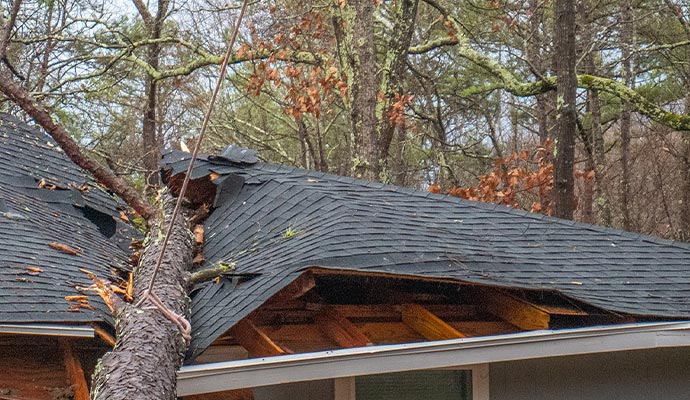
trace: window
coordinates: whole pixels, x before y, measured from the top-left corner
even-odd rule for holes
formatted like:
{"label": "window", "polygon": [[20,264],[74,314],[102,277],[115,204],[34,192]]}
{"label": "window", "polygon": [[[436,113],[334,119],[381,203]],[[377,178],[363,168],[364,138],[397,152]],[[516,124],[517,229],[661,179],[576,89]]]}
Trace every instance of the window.
{"label": "window", "polygon": [[455,369],[420,370],[380,374],[364,375],[334,379],[334,385],[333,400],[445,400],[449,399],[458,400],[489,400],[489,364],[478,364]]}
{"label": "window", "polygon": [[362,376],[355,378],[355,400],[472,400],[472,370],[424,370],[385,374]]}

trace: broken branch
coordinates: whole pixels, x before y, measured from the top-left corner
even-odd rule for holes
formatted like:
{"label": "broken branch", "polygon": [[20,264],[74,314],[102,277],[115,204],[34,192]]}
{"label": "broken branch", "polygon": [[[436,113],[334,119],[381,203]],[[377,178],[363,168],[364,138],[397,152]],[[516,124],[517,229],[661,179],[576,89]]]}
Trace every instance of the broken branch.
{"label": "broken branch", "polygon": [[191,285],[199,284],[205,282],[210,281],[224,274],[231,273],[235,271],[235,263],[228,264],[222,263],[217,263],[215,267],[210,267],[199,270],[191,274],[189,281]]}

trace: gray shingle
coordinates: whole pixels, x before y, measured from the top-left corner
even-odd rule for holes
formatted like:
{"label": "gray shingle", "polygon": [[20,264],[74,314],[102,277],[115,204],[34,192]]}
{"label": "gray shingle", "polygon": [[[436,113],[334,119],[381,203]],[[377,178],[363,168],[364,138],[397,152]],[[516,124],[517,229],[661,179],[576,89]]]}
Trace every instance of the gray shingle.
{"label": "gray shingle", "polygon": [[[674,318],[690,318],[690,245],[637,234],[572,222],[511,209],[498,205],[473,202],[453,197],[403,189],[349,178],[268,164],[240,165],[216,160],[213,166],[202,158],[195,170],[237,175],[246,181],[233,204],[220,204],[206,222],[206,239],[204,251],[209,265],[219,260],[237,262],[237,273],[259,273],[250,288],[258,297],[247,297],[246,288],[218,294],[213,284],[207,285],[193,295],[193,320],[196,330],[189,356],[193,357],[219,336],[291,280],[276,277],[290,276],[311,266],[341,269],[448,278],[498,286],[557,291],[566,296],[615,312]],[[184,155],[174,152],[165,155],[164,161],[179,160],[170,165],[173,174],[182,172]],[[284,232],[293,228],[299,232],[288,238]]]}

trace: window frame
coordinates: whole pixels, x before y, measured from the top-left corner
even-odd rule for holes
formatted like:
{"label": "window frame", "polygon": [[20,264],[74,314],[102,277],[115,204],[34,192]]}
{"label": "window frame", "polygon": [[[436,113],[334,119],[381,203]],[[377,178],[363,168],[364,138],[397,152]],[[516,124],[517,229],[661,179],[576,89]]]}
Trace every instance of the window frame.
{"label": "window frame", "polygon": [[[489,389],[489,373],[490,369],[489,364],[477,364],[475,365],[465,366],[461,368],[442,368],[442,370],[470,370],[472,382],[472,400],[490,400]],[[355,376],[350,377],[338,378],[334,378],[334,400],[356,400],[356,389]],[[396,371],[400,373],[405,371]]]}

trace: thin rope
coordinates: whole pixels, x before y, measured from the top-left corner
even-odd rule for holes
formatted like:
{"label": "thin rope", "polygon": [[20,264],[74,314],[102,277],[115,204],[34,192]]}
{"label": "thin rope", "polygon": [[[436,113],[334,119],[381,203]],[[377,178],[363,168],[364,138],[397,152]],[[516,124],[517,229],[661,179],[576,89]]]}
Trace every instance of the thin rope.
{"label": "thin rope", "polygon": [[205,114],[197,141],[192,154],[175,207],[165,236],[163,242],[161,250],[148,286],[141,299],[137,304],[141,304],[148,296],[152,292],[156,277],[160,269],[169,240],[173,230],[174,222],[178,216],[182,201],[186,192],[193,167],[198,155],[216,100],[218,94],[222,86],[226,73],[229,61],[247,5],[249,0],[244,0],[240,13],[222,63],[219,77],[217,81],[206,113]]}

